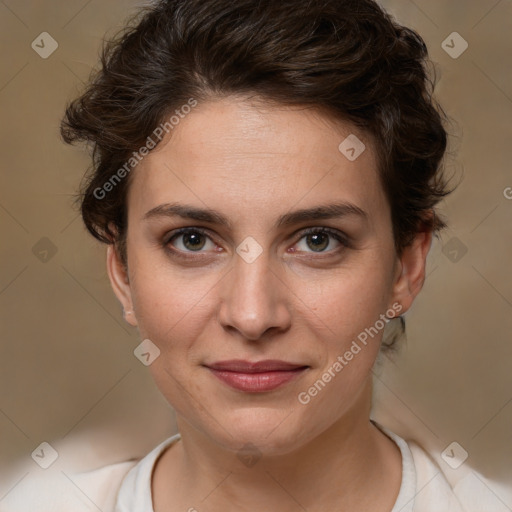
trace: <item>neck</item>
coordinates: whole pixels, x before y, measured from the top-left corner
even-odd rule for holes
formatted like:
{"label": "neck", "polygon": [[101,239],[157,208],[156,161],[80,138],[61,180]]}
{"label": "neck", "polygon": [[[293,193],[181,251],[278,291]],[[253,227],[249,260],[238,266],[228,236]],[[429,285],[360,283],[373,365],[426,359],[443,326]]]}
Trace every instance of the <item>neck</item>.
{"label": "neck", "polygon": [[292,511],[349,510],[356,512],[367,510],[389,512],[393,506],[401,483],[401,457],[398,447],[369,421],[371,383],[365,393],[366,399],[319,435],[299,448],[285,455],[257,457],[241,460],[233,452],[225,450],[185,422],[178,420],[182,440],[163,455],[155,471],[153,483],[155,512],[181,510],[201,510],[203,505],[213,512],[236,508],[245,511],[275,510]]}

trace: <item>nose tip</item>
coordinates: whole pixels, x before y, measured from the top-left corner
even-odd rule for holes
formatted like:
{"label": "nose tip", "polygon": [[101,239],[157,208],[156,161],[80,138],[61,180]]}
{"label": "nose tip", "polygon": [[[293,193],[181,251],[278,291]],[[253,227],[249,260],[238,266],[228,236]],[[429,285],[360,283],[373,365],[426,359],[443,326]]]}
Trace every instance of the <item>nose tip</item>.
{"label": "nose tip", "polygon": [[287,305],[285,287],[276,276],[264,254],[262,254],[255,260],[249,263],[238,257],[234,267],[223,286],[221,293],[221,303],[219,313],[219,321],[226,330],[239,333],[242,337],[250,341],[257,341],[268,337],[270,332],[279,332],[288,329],[291,317]]}
{"label": "nose tip", "polygon": [[255,342],[268,337],[271,331],[275,330],[275,326],[268,326],[264,325],[260,318],[253,317],[251,318],[246,317],[241,319],[224,324],[225,329],[233,332],[237,332],[247,341]]}

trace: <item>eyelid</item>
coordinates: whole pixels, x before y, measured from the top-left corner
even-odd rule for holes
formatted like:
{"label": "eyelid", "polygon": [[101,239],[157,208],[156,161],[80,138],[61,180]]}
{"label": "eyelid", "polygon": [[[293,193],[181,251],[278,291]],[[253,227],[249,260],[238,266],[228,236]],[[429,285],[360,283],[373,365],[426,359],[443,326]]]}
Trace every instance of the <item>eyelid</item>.
{"label": "eyelid", "polygon": [[198,227],[190,226],[185,226],[187,227],[178,228],[168,233],[164,236],[163,243],[167,244],[174,238],[180,235],[185,234],[190,232],[194,232],[199,233],[209,238],[213,241],[213,240],[210,234],[206,229]]}
{"label": "eyelid", "polygon": [[185,251],[172,247],[171,241],[175,238],[190,232],[198,233],[206,237],[214,244],[218,246],[214,239],[211,235],[209,231],[203,228],[191,226],[187,226],[173,230],[165,235],[162,241],[162,245],[164,250],[169,256],[191,262],[195,260],[202,260],[207,253],[200,251],[195,252],[193,251]]}
{"label": "eyelid", "polygon": [[[341,248],[333,249],[326,251],[321,251],[317,253],[308,251],[305,253],[313,255],[318,254],[318,257],[325,255],[329,256],[337,253],[346,248],[350,248],[351,246],[348,236],[337,229],[324,226],[313,226],[299,230],[291,235],[288,239],[296,239],[294,246],[306,236],[310,234],[317,234],[325,233],[332,237],[341,244]],[[166,249],[179,257],[188,258],[201,258],[206,253],[199,251],[184,251],[175,248],[171,249],[168,246],[173,239],[189,232],[199,233],[207,238],[216,245],[218,245],[214,238],[211,234],[209,230],[203,228],[191,226],[186,226],[172,231],[165,236],[163,240],[163,245]]]}
{"label": "eyelid", "polygon": [[345,234],[337,229],[326,226],[314,226],[299,230],[295,236],[300,235],[299,241],[303,237],[309,234],[326,233],[334,237],[341,242],[348,244],[349,242],[349,237]]}
{"label": "eyelid", "polygon": [[317,254],[317,257],[326,257],[338,254],[342,250],[352,247],[349,236],[337,229],[324,226],[312,226],[299,231],[294,234],[292,238],[297,238],[296,244],[306,236],[310,234],[320,234],[324,233],[335,239],[341,246],[341,247],[327,251],[314,252],[316,251],[307,251],[306,254],[313,255]]}

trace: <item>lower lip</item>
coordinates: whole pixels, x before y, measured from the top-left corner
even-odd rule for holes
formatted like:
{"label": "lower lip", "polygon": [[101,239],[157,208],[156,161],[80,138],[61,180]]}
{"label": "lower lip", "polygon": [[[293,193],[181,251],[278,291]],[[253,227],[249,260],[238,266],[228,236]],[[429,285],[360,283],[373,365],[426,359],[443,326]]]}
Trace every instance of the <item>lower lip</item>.
{"label": "lower lip", "polygon": [[216,370],[210,368],[210,371],[219,379],[231,387],[238,390],[246,392],[261,392],[270,391],[284,385],[304,372],[307,368],[299,368],[295,370],[277,371],[272,371],[257,373],[245,373],[229,371]]}

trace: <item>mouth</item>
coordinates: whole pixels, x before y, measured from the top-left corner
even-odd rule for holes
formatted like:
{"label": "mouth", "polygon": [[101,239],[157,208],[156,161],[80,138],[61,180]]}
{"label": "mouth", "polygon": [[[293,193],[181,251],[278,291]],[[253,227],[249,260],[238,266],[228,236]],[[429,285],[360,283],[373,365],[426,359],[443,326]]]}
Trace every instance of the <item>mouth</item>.
{"label": "mouth", "polygon": [[239,360],[231,360],[214,363],[206,366],[214,376],[232,388],[241,391],[252,393],[271,391],[284,385],[304,373],[310,366],[275,360],[266,360],[254,362]]}

